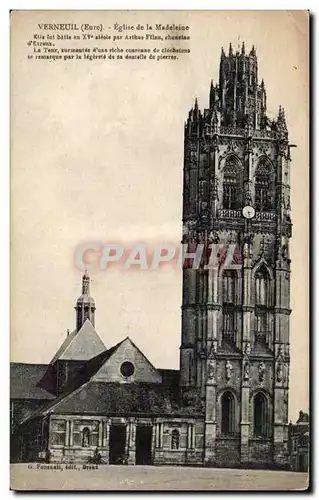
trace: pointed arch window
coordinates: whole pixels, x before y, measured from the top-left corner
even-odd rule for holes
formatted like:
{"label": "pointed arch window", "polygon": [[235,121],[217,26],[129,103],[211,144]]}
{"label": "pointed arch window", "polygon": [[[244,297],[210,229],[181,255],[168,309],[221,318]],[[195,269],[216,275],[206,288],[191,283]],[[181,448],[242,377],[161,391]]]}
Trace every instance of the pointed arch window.
{"label": "pointed arch window", "polygon": [[272,192],[271,171],[271,167],[269,163],[264,160],[261,160],[258,165],[255,176],[255,210],[261,212],[266,211],[270,211],[274,208],[272,201]]}
{"label": "pointed arch window", "polygon": [[234,396],[229,390],[223,393],[221,400],[221,433],[224,435],[234,435],[235,431],[235,403]]}
{"label": "pointed arch window", "polygon": [[236,158],[231,157],[226,160],[224,169],[223,186],[223,209],[237,209],[240,204],[240,186],[239,167]]}
{"label": "pointed arch window", "polygon": [[259,437],[266,437],[268,434],[268,404],[266,396],[262,392],[258,392],[254,398],[253,405],[254,423],[253,421],[254,427],[254,436]]}

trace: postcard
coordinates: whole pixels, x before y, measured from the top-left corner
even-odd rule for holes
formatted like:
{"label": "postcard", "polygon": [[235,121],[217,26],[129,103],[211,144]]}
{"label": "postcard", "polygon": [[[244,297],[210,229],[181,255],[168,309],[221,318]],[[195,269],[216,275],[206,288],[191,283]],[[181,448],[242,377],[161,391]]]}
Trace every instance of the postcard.
{"label": "postcard", "polygon": [[10,12],[11,34],[11,357],[10,361],[11,481],[12,490],[191,491],[236,490],[306,490],[309,483],[309,169],[309,13],[305,11],[15,11]]}

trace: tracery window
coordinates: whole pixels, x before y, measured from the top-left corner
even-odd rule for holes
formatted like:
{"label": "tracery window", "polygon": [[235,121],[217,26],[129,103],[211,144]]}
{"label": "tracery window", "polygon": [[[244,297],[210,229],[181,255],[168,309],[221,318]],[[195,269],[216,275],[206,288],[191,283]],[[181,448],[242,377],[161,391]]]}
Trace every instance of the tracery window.
{"label": "tracery window", "polygon": [[270,211],[274,208],[272,198],[273,194],[272,192],[271,171],[271,167],[269,163],[264,160],[261,160],[256,170],[255,179],[255,209],[260,212],[265,211]]}
{"label": "tracery window", "polygon": [[223,187],[223,209],[235,209],[239,208],[240,204],[240,175],[238,162],[235,158],[231,157],[226,160],[224,168]]}

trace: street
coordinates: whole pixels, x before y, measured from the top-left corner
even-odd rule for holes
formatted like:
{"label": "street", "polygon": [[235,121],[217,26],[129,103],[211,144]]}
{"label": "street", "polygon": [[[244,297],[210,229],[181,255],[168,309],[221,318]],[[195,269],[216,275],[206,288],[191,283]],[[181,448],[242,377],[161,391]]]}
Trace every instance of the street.
{"label": "street", "polygon": [[53,464],[31,464],[12,464],[10,473],[12,490],[108,490],[112,491],[121,490],[147,490],[151,491],[162,490],[170,491],[187,490],[195,491],[224,490],[304,490],[307,486],[308,474],[282,471],[225,469],[180,467],[128,466],[117,466],[107,465],[93,466],[78,464],[74,464],[70,466]]}

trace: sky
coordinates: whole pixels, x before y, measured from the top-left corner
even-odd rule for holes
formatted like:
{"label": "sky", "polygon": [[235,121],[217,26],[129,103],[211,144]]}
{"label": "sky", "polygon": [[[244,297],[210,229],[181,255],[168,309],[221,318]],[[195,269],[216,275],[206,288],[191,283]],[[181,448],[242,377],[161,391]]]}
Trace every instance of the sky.
{"label": "sky", "polygon": [[[116,22],[129,24],[162,23],[189,24],[191,40],[185,45],[192,51],[177,61],[72,61],[64,62],[27,60],[27,42],[37,30],[37,23],[52,22],[52,12],[17,13],[13,20],[11,58],[11,360],[21,362],[48,363],[63,341],[68,329],[73,330],[75,325],[74,305],[81,291],[82,274],[75,266],[74,253],[79,244],[92,241],[124,244],[168,242],[178,244],[181,239],[183,142],[184,122],[196,96],[202,109],[208,106],[210,80],[217,82],[221,48],[244,41],[249,50],[254,43],[257,52],[259,79],[264,78],[269,116],[275,115],[280,104],[285,107],[290,142],[299,146],[292,150],[291,193],[293,232],[291,243],[292,275],[291,314],[291,364],[289,418],[296,420],[299,410],[308,411],[308,340],[309,336],[308,291],[309,247],[308,220],[309,165],[308,148],[308,18],[304,12],[172,12],[54,13],[54,22],[73,22],[111,25]],[[178,368],[181,324],[181,272],[168,266],[159,270],[125,271],[115,268],[91,273],[91,292],[96,302],[96,328],[106,346],[110,347],[128,335],[157,368]]]}

